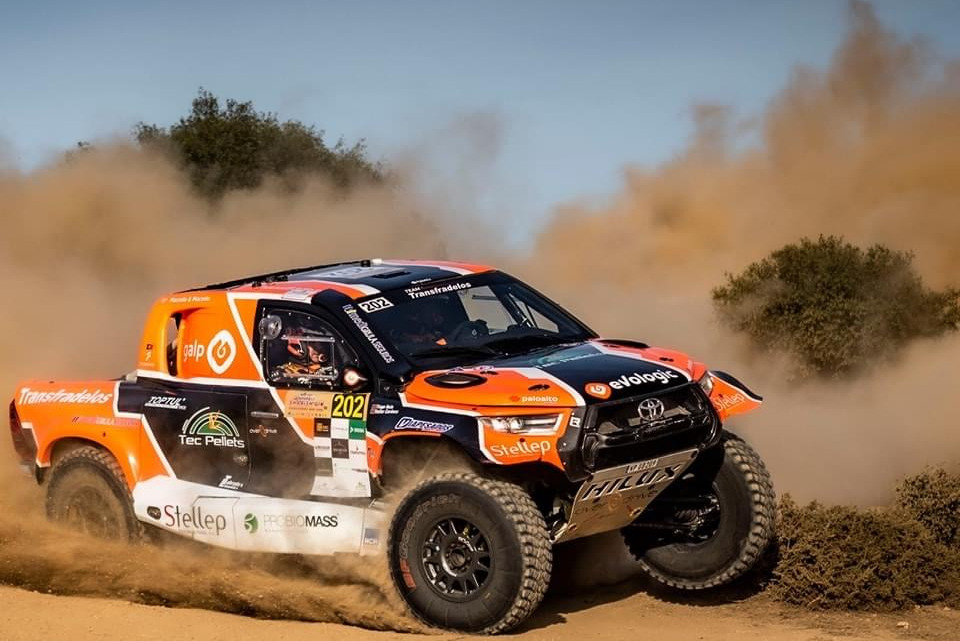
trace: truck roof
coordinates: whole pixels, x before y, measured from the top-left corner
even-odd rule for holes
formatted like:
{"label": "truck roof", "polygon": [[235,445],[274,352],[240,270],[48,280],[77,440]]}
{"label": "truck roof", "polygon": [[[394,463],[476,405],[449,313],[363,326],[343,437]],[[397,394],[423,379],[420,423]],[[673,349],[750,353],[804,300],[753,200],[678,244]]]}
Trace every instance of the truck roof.
{"label": "truck roof", "polygon": [[235,280],[212,284],[179,292],[222,291],[274,294],[287,294],[308,290],[313,293],[332,289],[356,299],[395,289],[409,287],[435,280],[493,271],[489,266],[458,262],[442,261],[388,259],[374,258],[347,262],[311,266],[251,276]]}

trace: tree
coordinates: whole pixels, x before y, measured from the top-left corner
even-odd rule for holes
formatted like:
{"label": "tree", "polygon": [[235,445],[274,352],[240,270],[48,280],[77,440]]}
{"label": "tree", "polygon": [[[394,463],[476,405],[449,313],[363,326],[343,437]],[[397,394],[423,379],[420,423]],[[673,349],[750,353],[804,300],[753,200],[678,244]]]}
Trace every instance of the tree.
{"label": "tree", "polygon": [[750,265],[738,276],[727,275],[727,283],[713,290],[712,295],[715,307],[722,322],[737,331],[746,333],[755,345],[765,350],[783,352],[795,357],[799,376],[819,375],[837,376],[851,372],[879,359],[888,358],[914,338],[937,336],[957,329],[960,322],[960,291],[953,289],[937,292],[926,288],[912,265],[913,255],[876,245],[863,250],[836,237],[821,237],[816,242],[806,239],[773,252],[769,257]]}
{"label": "tree", "polygon": [[141,122],[133,130],[139,145],[160,148],[172,154],[189,174],[193,186],[202,194],[216,200],[229,190],[256,188],[267,176],[281,178],[288,187],[295,188],[303,176],[310,174],[325,174],[338,188],[347,189],[362,182],[382,182],[386,177],[382,164],[367,159],[364,140],[349,146],[341,139],[331,148],[323,140],[323,131],[294,120],[280,122],[275,114],[256,111],[251,103],[227,99],[223,107],[216,96],[201,88],[193,101],[190,114],[168,129]]}

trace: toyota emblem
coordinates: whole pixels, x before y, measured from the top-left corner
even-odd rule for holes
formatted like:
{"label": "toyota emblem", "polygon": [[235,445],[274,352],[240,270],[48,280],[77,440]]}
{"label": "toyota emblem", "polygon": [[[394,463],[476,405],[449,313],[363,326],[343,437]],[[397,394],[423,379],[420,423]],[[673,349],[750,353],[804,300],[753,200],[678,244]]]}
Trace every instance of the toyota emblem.
{"label": "toyota emblem", "polygon": [[651,421],[660,418],[663,414],[665,410],[663,402],[655,398],[649,398],[641,401],[638,406],[638,412],[640,417],[646,421]]}

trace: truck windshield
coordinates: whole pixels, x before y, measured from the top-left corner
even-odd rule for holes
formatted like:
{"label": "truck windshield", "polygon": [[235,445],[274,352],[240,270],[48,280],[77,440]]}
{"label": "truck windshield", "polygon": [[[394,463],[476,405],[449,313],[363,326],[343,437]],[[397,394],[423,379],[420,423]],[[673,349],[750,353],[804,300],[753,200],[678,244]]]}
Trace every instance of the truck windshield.
{"label": "truck windshield", "polygon": [[452,359],[460,362],[525,352],[535,348],[589,339],[596,336],[570,315],[520,282],[500,273],[432,282],[364,300],[357,303],[379,335],[388,339],[395,349],[417,364],[440,365],[434,361]]}

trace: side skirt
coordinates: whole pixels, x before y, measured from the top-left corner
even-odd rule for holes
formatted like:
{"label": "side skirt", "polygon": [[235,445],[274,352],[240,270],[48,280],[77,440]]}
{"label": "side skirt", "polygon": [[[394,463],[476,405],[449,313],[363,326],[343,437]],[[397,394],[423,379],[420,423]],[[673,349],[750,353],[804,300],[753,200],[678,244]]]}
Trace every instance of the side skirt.
{"label": "side skirt", "polygon": [[203,485],[166,477],[156,477],[136,485],[133,491],[134,510],[137,518],[146,524],[204,543],[233,550],[311,555],[331,555],[339,553],[374,554],[380,552],[384,537],[386,516],[376,504],[360,507],[340,504],[267,497]]}

